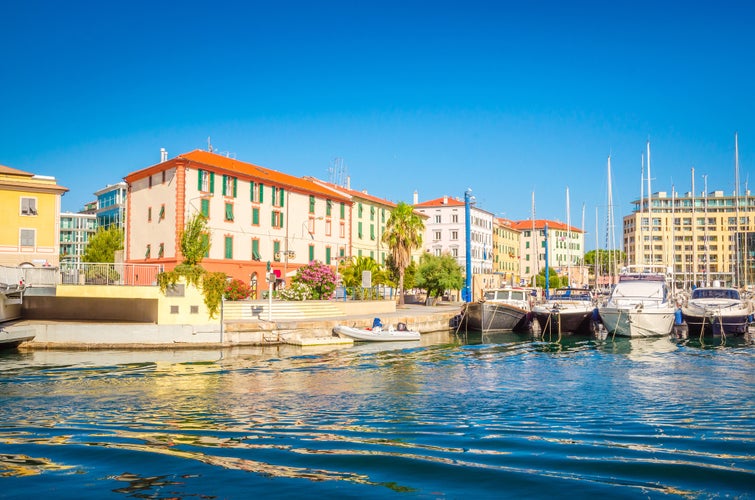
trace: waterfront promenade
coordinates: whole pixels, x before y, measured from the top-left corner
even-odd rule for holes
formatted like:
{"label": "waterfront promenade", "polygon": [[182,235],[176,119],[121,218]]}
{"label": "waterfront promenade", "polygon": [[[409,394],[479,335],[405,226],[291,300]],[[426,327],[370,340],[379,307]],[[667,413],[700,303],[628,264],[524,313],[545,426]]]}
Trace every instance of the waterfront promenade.
{"label": "waterfront promenade", "polygon": [[301,345],[312,345],[343,342],[349,342],[349,339],[337,339],[332,336],[332,328],[340,324],[361,327],[371,326],[374,317],[380,317],[384,325],[395,325],[399,322],[406,323],[407,327],[424,333],[448,329],[449,320],[460,311],[461,303],[443,302],[439,305],[431,306],[412,304],[397,306],[396,311],[375,313],[362,313],[329,318],[297,319],[240,319],[221,321],[206,325],[160,325],[152,323],[102,322],[39,320],[22,320],[5,325],[4,330],[13,333],[24,333],[34,335],[34,340],[21,345],[19,349],[54,349],[59,348],[82,349],[143,348],[148,349],[163,348],[236,346],[287,343]]}

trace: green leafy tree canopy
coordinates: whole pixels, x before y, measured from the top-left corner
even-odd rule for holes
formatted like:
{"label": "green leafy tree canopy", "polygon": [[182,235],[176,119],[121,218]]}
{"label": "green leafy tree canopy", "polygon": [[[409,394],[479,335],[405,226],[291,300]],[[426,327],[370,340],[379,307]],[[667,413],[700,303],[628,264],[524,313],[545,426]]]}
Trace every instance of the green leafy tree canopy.
{"label": "green leafy tree canopy", "polygon": [[115,252],[123,249],[124,238],[124,234],[122,230],[114,225],[111,225],[108,229],[100,228],[89,241],[82,259],[83,262],[98,263],[113,263],[115,260]]}
{"label": "green leafy tree canopy", "polygon": [[399,273],[398,288],[398,296],[399,304],[403,304],[404,298],[404,282],[405,272],[411,261],[411,253],[422,246],[422,237],[425,227],[421,216],[414,211],[413,206],[409,205],[404,202],[399,202],[388,218],[382,240],[390,249],[394,264]]}
{"label": "green leafy tree canopy", "polygon": [[416,281],[417,286],[426,290],[429,296],[439,297],[447,290],[460,290],[464,285],[464,276],[462,267],[458,265],[456,259],[447,253],[437,256],[427,253],[422,256],[417,271]]}

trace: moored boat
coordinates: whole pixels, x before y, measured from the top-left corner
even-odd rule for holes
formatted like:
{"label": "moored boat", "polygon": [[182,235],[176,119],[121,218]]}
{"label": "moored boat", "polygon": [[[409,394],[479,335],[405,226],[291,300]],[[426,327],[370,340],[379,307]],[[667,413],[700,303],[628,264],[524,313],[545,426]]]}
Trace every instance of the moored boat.
{"label": "moored boat", "polygon": [[608,333],[618,336],[631,337],[647,337],[667,335],[671,333],[674,324],[676,308],[672,301],[665,274],[654,272],[640,271],[642,272],[625,272],[619,276],[619,280],[605,304],[599,307],[599,315]]}
{"label": "moored boat", "polygon": [[590,291],[566,288],[553,291],[546,302],[533,306],[532,312],[543,334],[558,334],[565,333],[588,334],[592,333],[593,319],[595,308]]}
{"label": "moored boat", "polygon": [[33,340],[36,337],[33,335],[28,335],[28,333],[15,333],[9,332],[1,327],[0,328],[0,350],[9,349],[13,349],[17,348],[20,344],[24,342]]}
{"label": "moored boat", "polygon": [[485,332],[529,331],[531,320],[531,308],[530,303],[531,291],[524,288],[507,288],[492,289],[485,291],[483,300],[465,304],[462,313],[461,326],[469,330]]}
{"label": "moored boat", "polygon": [[752,313],[751,303],[741,297],[738,289],[726,287],[702,287],[693,290],[690,297],[682,308],[682,317],[687,324],[689,335],[707,334],[714,335],[740,335],[747,332]]}
{"label": "moored boat", "polygon": [[389,328],[385,329],[381,326],[376,326],[372,328],[360,328],[344,325],[338,325],[333,328],[334,335],[351,338],[356,341],[371,342],[411,341],[415,341],[420,340],[421,336],[420,332],[409,330],[403,328],[401,322],[398,329]]}

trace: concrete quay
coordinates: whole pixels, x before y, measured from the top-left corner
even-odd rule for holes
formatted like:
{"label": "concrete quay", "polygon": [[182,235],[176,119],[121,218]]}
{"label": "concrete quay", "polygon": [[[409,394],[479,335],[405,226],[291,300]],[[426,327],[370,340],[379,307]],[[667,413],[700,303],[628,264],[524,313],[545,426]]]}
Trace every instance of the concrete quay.
{"label": "concrete quay", "polygon": [[152,323],[63,321],[43,320],[23,320],[4,325],[5,331],[34,335],[34,340],[20,344],[19,349],[147,349],[210,348],[252,345],[288,344],[301,345],[325,345],[351,342],[350,339],[340,339],[332,335],[332,328],[341,324],[359,327],[370,327],[375,317],[380,317],[384,325],[395,325],[402,321],[410,329],[426,333],[449,329],[449,320],[460,311],[460,304],[446,302],[435,306],[413,304],[398,306],[393,312],[364,313],[328,318],[267,320],[259,319],[233,319],[206,325],[160,325]]}

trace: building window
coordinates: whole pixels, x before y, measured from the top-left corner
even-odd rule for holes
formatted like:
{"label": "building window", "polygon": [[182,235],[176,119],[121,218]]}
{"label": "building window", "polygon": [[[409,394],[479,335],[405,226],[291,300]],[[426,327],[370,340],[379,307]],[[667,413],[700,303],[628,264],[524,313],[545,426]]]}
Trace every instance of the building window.
{"label": "building window", "polygon": [[256,261],[260,261],[261,259],[259,251],[259,243],[260,243],[259,239],[255,238],[253,239],[252,240],[252,260]]}
{"label": "building window", "polygon": [[280,241],[274,241],[273,244],[273,252],[274,260],[278,262],[281,260],[280,243]]}
{"label": "building window", "polygon": [[434,241],[439,241],[441,238],[441,231],[434,231]]}
{"label": "building window", "polygon": [[436,215],[435,218],[435,223],[441,223],[441,215]]}
{"label": "building window", "polygon": [[345,238],[345,224],[342,220],[342,222],[340,222],[339,234],[340,238]]}
{"label": "building window", "polygon": [[325,263],[326,265],[330,265],[331,263],[331,247],[326,247],[325,252]]}
{"label": "building window", "polygon": [[452,214],[452,223],[458,223],[458,214]]}
{"label": "building window", "polygon": [[263,192],[264,184],[258,184],[254,182],[250,182],[250,201],[257,203],[261,203],[263,198]]}
{"label": "building window", "polygon": [[452,231],[451,232],[451,240],[458,240],[458,231],[454,231],[456,230]]}
{"label": "building window", "polygon": [[451,249],[451,255],[454,257],[458,257],[458,248],[455,247]]}
{"label": "building window", "polygon": [[358,222],[358,238],[361,239],[363,238],[362,222]]}
{"label": "building window", "polygon": [[235,198],[237,195],[237,177],[223,175],[222,195]]}
{"label": "building window", "polygon": [[272,205],[279,207],[284,207],[285,193],[284,189],[273,186],[272,189]]}
{"label": "building window", "polygon": [[327,219],[325,222],[325,235],[327,236],[331,236],[332,232],[332,229],[331,220]]}
{"label": "building window", "polygon": [[340,202],[340,218],[343,219],[345,218],[345,204],[344,202]]}
{"label": "building window", "polygon": [[214,193],[214,173],[202,170],[198,170],[198,190],[204,192]]}
{"label": "building window", "polygon": [[315,210],[315,197],[314,195],[310,195],[309,198],[309,212],[310,214],[314,214]]}
{"label": "building window", "polygon": [[332,214],[332,204],[333,204],[332,200],[328,199],[326,201],[326,216],[331,216]]}
{"label": "building window", "polygon": [[234,219],[233,208],[233,204],[231,203],[225,203],[225,221],[232,222]]}
{"label": "building window", "polygon": [[164,255],[164,243],[160,243],[158,251],[158,258],[162,258]]}
{"label": "building window", "polygon": [[202,244],[205,249],[206,247],[206,250],[204,254],[204,258],[209,258],[209,247],[210,249],[209,235],[207,234],[202,234],[201,237]]}
{"label": "building window", "polygon": [[162,205],[159,212],[159,220],[163,220],[165,217],[165,205]]}
{"label": "building window", "polygon": [[310,244],[309,247],[309,251],[308,256],[309,262],[310,262],[314,261],[315,255],[315,249],[314,245]]}
{"label": "building window", "polygon": [[370,238],[371,240],[375,240],[375,229],[374,224],[371,224],[370,227]]}
{"label": "building window", "polygon": [[273,211],[272,214],[271,223],[273,228],[283,228],[283,213],[279,211]]}
{"label": "building window", "polygon": [[151,256],[151,245],[147,243],[146,248],[145,255],[145,259],[149,259]]}
{"label": "building window", "polygon": [[231,236],[225,236],[224,242],[225,258],[228,259],[232,259],[233,257],[233,237]]}
{"label": "building window", "polygon": [[375,217],[375,208],[376,207],[372,206],[370,208],[370,220],[373,221],[374,221]]}
{"label": "building window", "polygon": [[208,199],[202,199],[201,202],[201,213],[205,218],[209,219],[209,218],[210,212],[209,214],[210,200]]}
{"label": "building window", "polygon": [[28,216],[32,216],[37,215],[36,198],[21,197],[21,215]]}
{"label": "building window", "polygon": [[152,218],[152,208],[150,207],[148,207],[147,216],[148,222],[151,222]]}
{"label": "building window", "polygon": [[166,172],[164,169],[162,172],[162,183],[164,184],[166,181]]}
{"label": "building window", "polygon": [[148,187],[151,189],[153,185],[153,179],[151,174],[148,178]]}
{"label": "building window", "polygon": [[35,235],[36,229],[20,229],[19,236],[19,240],[20,246],[25,247],[35,247]]}
{"label": "building window", "polygon": [[260,220],[260,212],[259,208],[254,207],[256,208],[252,208],[252,225],[257,226],[259,226]]}
{"label": "building window", "polygon": [[363,214],[363,207],[362,203],[358,203],[358,217],[361,218],[362,218]]}

